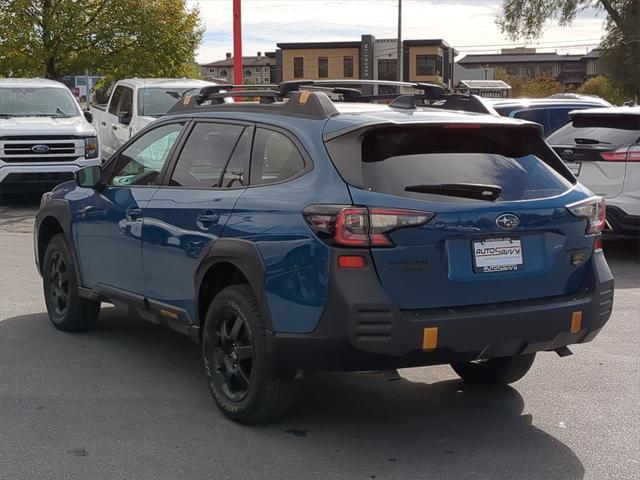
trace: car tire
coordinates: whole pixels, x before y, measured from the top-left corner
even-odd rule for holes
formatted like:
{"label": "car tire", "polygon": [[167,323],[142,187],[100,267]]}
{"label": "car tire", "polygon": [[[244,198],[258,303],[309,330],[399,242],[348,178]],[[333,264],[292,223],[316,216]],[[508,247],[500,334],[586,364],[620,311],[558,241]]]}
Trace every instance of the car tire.
{"label": "car tire", "polygon": [[67,332],[76,332],[88,330],[95,325],[99,314],[100,302],[94,301],[80,297],[78,293],[78,283],[71,255],[63,234],[56,234],[46,246],[42,268],[43,287],[46,307],[51,321],[56,329]]}
{"label": "car tire", "polygon": [[529,354],[495,358],[480,362],[471,362],[450,364],[454,371],[467,383],[481,385],[506,385],[517,381],[524,377],[531,367],[535,358],[535,353]]}
{"label": "car tire", "polygon": [[282,415],[290,405],[293,397],[293,381],[289,378],[279,377],[276,373],[274,348],[267,335],[265,324],[253,292],[248,285],[233,285],[219,292],[209,306],[206,316],[202,335],[203,357],[205,372],[211,393],[219,409],[229,418],[239,423],[248,424],[265,423],[276,419]]}

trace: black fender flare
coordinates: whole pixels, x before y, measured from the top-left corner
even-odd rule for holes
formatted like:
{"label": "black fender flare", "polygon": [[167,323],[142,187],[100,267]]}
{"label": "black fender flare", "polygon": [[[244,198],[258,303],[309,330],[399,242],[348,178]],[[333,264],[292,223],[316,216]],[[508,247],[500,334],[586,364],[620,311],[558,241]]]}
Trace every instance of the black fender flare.
{"label": "black fender flare", "polygon": [[200,318],[197,299],[200,297],[202,282],[209,269],[217,264],[225,262],[234,265],[244,275],[255,295],[268,332],[273,332],[272,319],[267,304],[265,285],[266,267],[256,243],[247,240],[232,238],[222,238],[212,243],[203,257],[195,273],[196,311],[196,319]]}
{"label": "black fender flare", "polygon": [[40,257],[40,243],[41,227],[44,220],[51,217],[57,221],[61,228],[71,254],[75,273],[78,280],[78,284],[82,286],[82,278],[75,243],[73,240],[73,234],[70,207],[68,201],[61,199],[51,199],[45,205],[41,207],[37,215],[34,228],[35,256],[36,264],[39,272],[42,276],[42,262],[44,259]]}

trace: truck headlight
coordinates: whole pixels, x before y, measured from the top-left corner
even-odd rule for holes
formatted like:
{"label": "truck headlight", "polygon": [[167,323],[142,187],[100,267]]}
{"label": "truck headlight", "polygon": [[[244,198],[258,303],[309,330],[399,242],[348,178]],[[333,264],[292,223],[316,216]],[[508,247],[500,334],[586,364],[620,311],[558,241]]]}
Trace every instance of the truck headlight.
{"label": "truck headlight", "polygon": [[98,141],[97,137],[85,137],[84,142],[85,140],[85,158],[90,159],[97,158],[99,153],[98,148]]}

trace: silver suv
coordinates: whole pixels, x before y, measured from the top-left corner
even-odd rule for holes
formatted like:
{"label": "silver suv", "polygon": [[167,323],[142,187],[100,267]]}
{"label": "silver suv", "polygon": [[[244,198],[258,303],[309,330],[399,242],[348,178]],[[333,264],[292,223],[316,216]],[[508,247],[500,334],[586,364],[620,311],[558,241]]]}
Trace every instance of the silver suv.
{"label": "silver suv", "polygon": [[570,112],[571,121],[551,134],[547,139],[549,143],[581,182],[595,193],[606,198],[607,210],[607,222],[605,231],[627,235],[638,236],[640,232],[640,107],[612,107],[606,108],[587,109]]}

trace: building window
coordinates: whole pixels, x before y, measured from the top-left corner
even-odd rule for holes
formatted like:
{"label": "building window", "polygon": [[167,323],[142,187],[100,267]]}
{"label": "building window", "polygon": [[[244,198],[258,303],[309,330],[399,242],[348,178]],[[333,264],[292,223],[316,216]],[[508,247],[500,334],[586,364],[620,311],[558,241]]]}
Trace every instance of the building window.
{"label": "building window", "polygon": [[542,65],[540,68],[540,74],[542,75],[553,76],[553,69],[552,65]]}
{"label": "building window", "polygon": [[220,72],[220,77],[227,77],[228,73],[227,75],[227,70],[225,69],[221,69]]}
{"label": "building window", "polygon": [[209,73],[213,74],[214,76],[216,72],[216,70],[214,68],[209,68]]}
{"label": "building window", "polygon": [[438,75],[442,75],[442,57],[430,55],[416,55],[416,76]]}
{"label": "building window", "polygon": [[245,75],[245,77],[251,77],[252,75],[252,70],[250,68],[246,68],[244,71]]}
{"label": "building window", "polygon": [[397,74],[397,63],[395,59],[378,59],[378,80],[396,80]]}
{"label": "building window", "polygon": [[328,57],[318,57],[318,77],[321,78],[328,78]]}
{"label": "building window", "polygon": [[525,77],[535,77],[536,73],[536,69],[535,65],[527,65],[523,67],[523,73]]}
{"label": "building window", "polygon": [[304,68],[303,57],[294,57],[293,60],[294,78],[303,78],[304,76]]}
{"label": "building window", "polygon": [[263,72],[265,73],[269,73],[269,67],[267,66],[263,68]]}
{"label": "building window", "polygon": [[350,78],[354,76],[353,59],[354,61],[353,56],[344,56],[343,59],[343,74],[344,78]]}
{"label": "building window", "polygon": [[270,83],[270,78],[268,77],[264,77],[264,83],[266,84]]}
{"label": "building window", "polygon": [[255,69],[255,73],[258,74],[261,72],[260,67],[256,67]]}
{"label": "building window", "polygon": [[511,76],[517,76],[518,74],[518,67],[514,65],[507,65],[505,68],[506,73]]}

